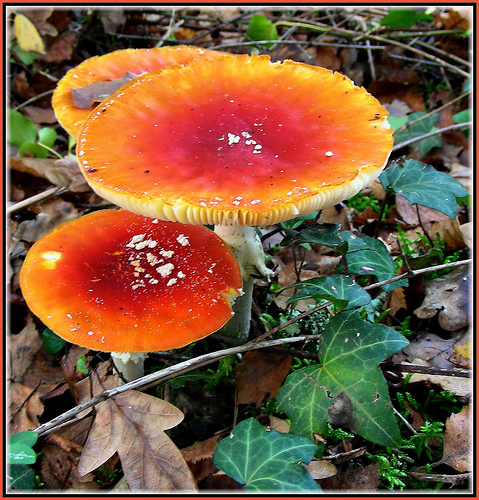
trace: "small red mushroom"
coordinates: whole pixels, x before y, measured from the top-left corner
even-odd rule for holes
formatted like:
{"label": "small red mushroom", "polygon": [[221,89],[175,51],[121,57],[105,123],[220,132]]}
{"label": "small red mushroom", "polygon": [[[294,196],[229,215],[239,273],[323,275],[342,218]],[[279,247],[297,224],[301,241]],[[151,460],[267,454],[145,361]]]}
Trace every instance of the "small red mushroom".
{"label": "small red mushroom", "polygon": [[231,304],[241,292],[241,271],[233,255],[225,243],[212,231],[204,227],[156,220],[123,210],[102,210],[62,224],[36,242],[29,251],[20,273],[20,282],[23,295],[30,309],[47,326],[65,340],[90,349],[119,353],[141,353],[178,348],[205,337],[221,328],[232,316]]}
{"label": "small red mushroom", "polygon": [[59,81],[52,98],[52,105],[59,122],[70,135],[76,137],[81,125],[98,103],[115,92],[129,81],[143,74],[177,64],[188,64],[191,60],[209,57],[213,57],[222,53],[191,46],[178,46],[147,49],[129,49],[119,50],[100,56],[90,58],[67,72],[65,76]]}
{"label": "small red mushroom", "polygon": [[[252,274],[271,275],[265,265],[263,251],[253,226],[274,224],[333,205],[354,195],[378,176],[386,165],[393,143],[392,132],[387,121],[387,112],[373,96],[343,75],[322,68],[291,61],[272,63],[268,56],[225,55],[214,58],[192,61],[188,65],[171,67],[139,77],[106,100],[86,120],[78,136],[77,159],[88,182],[99,195],[133,212],[168,220],[192,224],[216,224],[216,230],[231,247],[243,267],[245,298],[251,300]],[[249,317],[235,316],[241,322],[242,338],[249,328]]]}

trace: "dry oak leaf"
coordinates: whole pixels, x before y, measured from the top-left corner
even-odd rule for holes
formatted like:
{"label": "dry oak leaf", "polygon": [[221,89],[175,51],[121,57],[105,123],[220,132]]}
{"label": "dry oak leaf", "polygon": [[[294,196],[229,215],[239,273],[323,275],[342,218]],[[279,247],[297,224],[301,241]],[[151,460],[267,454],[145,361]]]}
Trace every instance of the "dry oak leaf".
{"label": "dry oak leaf", "polygon": [[470,406],[466,406],[460,413],[451,415],[446,422],[446,430],[444,436],[444,446],[443,457],[439,463],[448,465],[452,467],[460,473],[468,472],[472,471],[472,442],[471,428],[473,421],[471,413]]}
{"label": "dry oak leaf", "polygon": [[96,408],[97,414],[78,467],[79,474],[84,475],[99,467],[117,451],[120,458],[125,476],[131,490],[137,492],[150,492],[197,491],[196,483],[181,453],[163,431],[177,425],[185,418],[181,411],[169,403],[137,391],[130,390],[100,404]]}
{"label": "dry oak leaf", "polygon": [[240,364],[235,368],[234,373],[235,381],[237,389],[237,404],[255,404],[257,408],[260,407],[265,397],[273,397],[277,395],[278,391],[287,375],[291,366],[292,361],[292,357],[279,354],[269,353],[258,351],[250,351],[244,355]]}
{"label": "dry oak leaf", "polygon": [[8,409],[9,425],[8,432],[11,434],[34,429],[40,424],[38,418],[42,415],[44,410],[44,406],[40,399],[40,393],[36,390],[18,383],[10,382],[8,386],[9,404]]}
{"label": "dry oak leaf", "polygon": [[192,471],[197,482],[201,481],[212,473],[216,468],[213,462],[213,454],[220,439],[220,435],[215,435],[204,441],[196,443],[188,447],[181,449],[184,458]]}

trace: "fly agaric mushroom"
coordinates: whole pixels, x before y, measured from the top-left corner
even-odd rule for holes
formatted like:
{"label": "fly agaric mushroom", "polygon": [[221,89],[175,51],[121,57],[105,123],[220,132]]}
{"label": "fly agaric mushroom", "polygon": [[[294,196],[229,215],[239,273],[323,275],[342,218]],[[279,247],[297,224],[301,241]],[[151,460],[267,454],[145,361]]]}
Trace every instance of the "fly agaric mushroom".
{"label": "fly agaric mushroom", "polygon": [[48,327],[65,340],[95,350],[112,352],[116,365],[128,381],[142,375],[142,357],[134,356],[140,363],[130,362],[124,365],[122,353],[141,353],[178,348],[205,337],[221,328],[232,316],[231,303],[241,292],[241,271],[232,253],[224,242],[210,230],[204,227],[156,220],[122,210],[102,210],[62,224],[36,242],[29,251],[20,273],[20,282],[24,298],[32,312]]}
{"label": "fly agaric mushroom", "polygon": [[212,57],[222,53],[220,52],[188,46],[178,46],[147,49],[129,49],[119,50],[100,56],[90,58],[67,72],[65,76],[59,81],[52,98],[52,105],[59,122],[70,135],[76,137],[82,123],[101,100],[111,95],[129,81],[140,75],[175,64],[188,64],[191,60],[207,57]]}
{"label": "fly agaric mushroom", "polygon": [[168,220],[192,224],[216,224],[215,230],[232,248],[243,269],[246,317],[235,307],[235,320],[240,321],[240,337],[244,339],[249,329],[252,281],[255,274],[268,276],[271,272],[265,267],[263,249],[253,226],[274,224],[333,205],[355,194],[379,176],[386,164],[393,144],[392,132],[387,121],[387,112],[373,96],[343,75],[322,68],[291,61],[272,63],[268,56],[225,55],[214,58],[192,61],[186,66],[174,66],[139,77],[106,100],[86,120],[78,136],[77,158],[86,179],[97,194],[131,211]]}

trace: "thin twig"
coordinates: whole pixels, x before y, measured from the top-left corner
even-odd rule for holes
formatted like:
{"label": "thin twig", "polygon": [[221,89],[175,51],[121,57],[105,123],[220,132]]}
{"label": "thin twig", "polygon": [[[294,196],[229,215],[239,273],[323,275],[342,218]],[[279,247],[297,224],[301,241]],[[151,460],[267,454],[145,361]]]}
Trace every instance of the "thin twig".
{"label": "thin twig", "polygon": [[7,210],[7,215],[13,214],[13,213],[18,211],[31,205],[37,203],[46,199],[52,196],[57,195],[63,194],[64,192],[68,191],[68,187],[64,186],[60,186],[58,187],[54,187],[46,190],[33,196],[28,198],[8,207]]}
{"label": "thin twig", "polygon": [[433,131],[414,138],[408,140],[403,142],[396,145],[392,148],[392,153],[405,147],[420,141],[449,131],[458,130],[463,128],[467,128],[472,126],[473,122],[466,122],[464,123],[456,124],[452,125],[439,129]]}
{"label": "thin twig", "polygon": [[251,350],[282,345],[290,343],[318,340],[322,335],[304,335],[298,337],[279,339],[253,344],[247,344],[202,355],[166,368],[110,390],[105,391],[89,400],[75,407],[33,430],[39,435],[47,434],[54,431],[57,426],[71,419],[85,410],[110,398],[114,397],[127,391],[169,380],[182,374],[232,355]]}
{"label": "thin twig", "polygon": [[405,130],[410,127],[434,115],[439,113],[445,109],[466,97],[471,93],[471,91],[467,91],[448,102],[442,106],[427,113],[407,123],[398,129],[393,132],[398,136]]}

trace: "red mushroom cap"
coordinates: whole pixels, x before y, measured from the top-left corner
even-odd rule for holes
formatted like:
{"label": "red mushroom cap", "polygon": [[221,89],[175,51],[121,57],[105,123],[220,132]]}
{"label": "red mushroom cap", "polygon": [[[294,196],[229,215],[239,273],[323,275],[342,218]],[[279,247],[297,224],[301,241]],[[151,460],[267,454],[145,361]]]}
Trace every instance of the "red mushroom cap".
{"label": "red mushroom cap", "polygon": [[24,297],[29,307],[50,329],[69,342],[100,351],[145,352],[178,348],[208,335],[221,328],[232,317],[231,300],[238,296],[242,283],[240,268],[230,250],[217,235],[205,227],[159,221],[121,210],[102,210],[62,224],[36,242],[28,253],[20,274],[20,281]]}
{"label": "red mushroom cap", "polygon": [[137,213],[185,223],[268,225],[330,206],[353,195],[379,175],[386,163],[393,143],[385,109],[365,89],[357,87],[345,76],[325,69],[291,61],[273,64],[267,56],[228,55],[194,62],[182,67],[174,66],[138,78],[104,101],[84,124],[78,138],[77,158],[87,181],[100,196]]}
{"label": "red mushroom cap", "polygon": [[215,56],[223,53],[190,46],[178,46],[147,49],[131,49],[119,50],[100,56],[89,58],[76,67],[68,71],[64,77],[59,81],[52,98],[52,105],[60,124],[71,136],[76,136],[83,122],[98,103],[87,109],[82,109],[75,106],[72,99],[72,91],[99,82],[107,82],[123,78],[127,72],[136,75],[141,75],[155,70],[159,70],[174,64],[186,64],[195,59]]}

